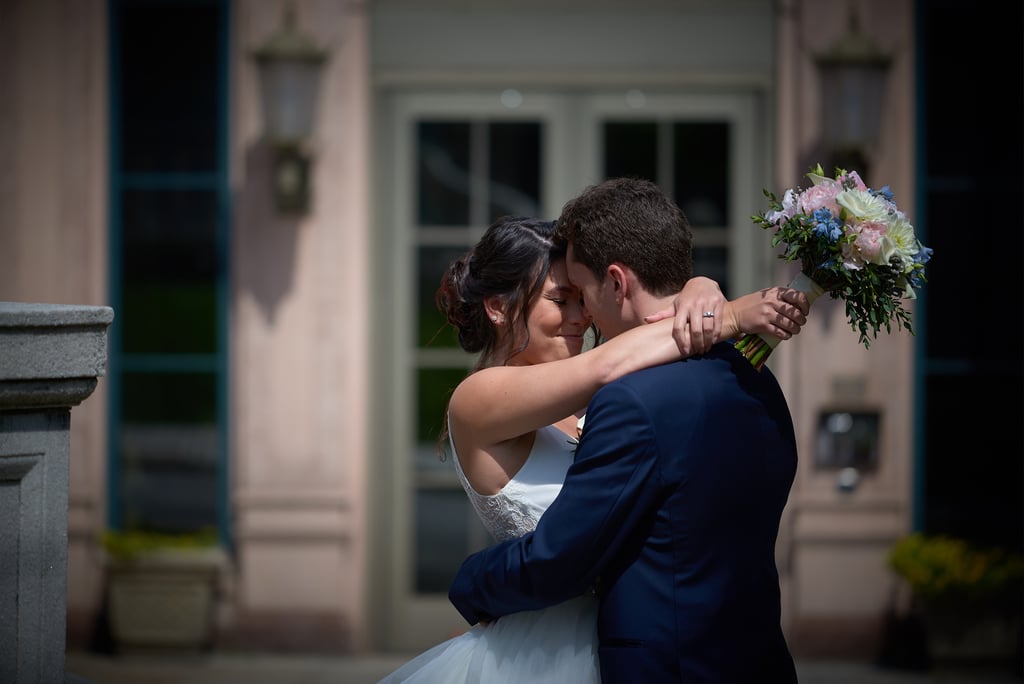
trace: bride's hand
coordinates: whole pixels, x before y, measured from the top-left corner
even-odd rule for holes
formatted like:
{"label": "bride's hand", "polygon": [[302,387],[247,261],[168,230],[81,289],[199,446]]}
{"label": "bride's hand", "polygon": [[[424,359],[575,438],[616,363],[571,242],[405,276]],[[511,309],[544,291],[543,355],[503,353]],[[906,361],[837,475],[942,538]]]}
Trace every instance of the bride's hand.
{"label": "bride's hand", "polygon": [[716,281],[702,276],[695,276],[689,280],[675,298],[671,309],[664,309],[645,318],[645,322],[652,323],[674,315],[673,337],[681,354],[685,357],[705,352],[720,339],[726,300]]}
{"label": "bride's hand", "polygon": [[723,322],[727,337],[737,336],[742,333],[751,334],[770,334],[782,340],[786,340],[799,333],[806,320],[810,305],[804,292],[789,287],[772,287],[756,291],[726,304]]}

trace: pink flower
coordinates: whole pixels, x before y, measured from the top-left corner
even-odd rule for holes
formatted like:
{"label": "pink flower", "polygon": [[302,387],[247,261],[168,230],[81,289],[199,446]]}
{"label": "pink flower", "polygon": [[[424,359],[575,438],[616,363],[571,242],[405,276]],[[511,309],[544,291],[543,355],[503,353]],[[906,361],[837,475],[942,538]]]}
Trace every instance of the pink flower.
{"label": "pink flower", "polygon": [[857,235],[854,244],[867,262],[884,265],[887,261],[884,254],[885,242],[884,237],[887,229],[884,223],[876,222],[865,222],[856,227],[854,231]]}
{"label": "pink flower", "polygon": [[835,215],[839,215],[839,207],[835,200],[837,195],[843,190],[839,183],[829,182],[807,188],[799,197],[798,201],[800,212],[810,215],[815,211],[821,208],[825,208]]}
{"label": "pink flower", "polygon": [[859,175],[858,171],[852,170],[836,179],[841,183],[847,180],[851,180],[855,183],[854,188],[861,191],[867,191],[868,188]]}

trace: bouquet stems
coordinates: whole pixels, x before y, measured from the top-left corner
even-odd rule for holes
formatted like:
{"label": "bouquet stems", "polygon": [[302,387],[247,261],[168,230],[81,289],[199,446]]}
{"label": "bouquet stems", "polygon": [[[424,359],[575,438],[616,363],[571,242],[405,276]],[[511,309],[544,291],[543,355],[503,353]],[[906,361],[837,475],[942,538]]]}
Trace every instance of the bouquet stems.
{"label": "bouquet stems", "polygon": [[[769,334],[745,335],[735,342],[734,346],[749,360],[756,370],[760,371],[774,349],[781,341],[778,337]],[[826,291],[807,275],[800,271],[787,286],[805,293],[810,305]]]}

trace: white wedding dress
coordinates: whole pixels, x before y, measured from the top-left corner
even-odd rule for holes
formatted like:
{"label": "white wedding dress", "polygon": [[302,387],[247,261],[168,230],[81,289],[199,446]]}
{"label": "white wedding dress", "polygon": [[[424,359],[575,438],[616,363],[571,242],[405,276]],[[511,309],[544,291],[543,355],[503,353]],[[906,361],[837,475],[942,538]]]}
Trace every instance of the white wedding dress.
{"label": "white wedding dress", "polygon": [[[414,683],[419,684],[584,684],[600,682],[597,654],[597,598],[579,597],[546,609],[516,613],[502,617],[487,626],[479,625],[420,654],[383,679],[380,684]],[[520,536],[533,529],[543,512],[559,492],[565,474],[572,462],[576,441],[554,426],[538,430],[533,448],[522,468],[498,494],[491,496],[480,495],[472,489],[461,468],[453,444],[452,451],[456,472],[469,498],[488,531],[499,541]]]}

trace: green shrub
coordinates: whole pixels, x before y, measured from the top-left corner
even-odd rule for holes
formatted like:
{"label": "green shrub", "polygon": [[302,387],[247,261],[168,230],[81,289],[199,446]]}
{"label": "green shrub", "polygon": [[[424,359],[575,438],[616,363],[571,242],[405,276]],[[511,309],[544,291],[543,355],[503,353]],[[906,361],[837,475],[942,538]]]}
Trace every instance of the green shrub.
{"label": "green shrub", "polygon": [[167,533],[139,530],[114,531],[110,530],[103,533],[101,541],[104,548],[113,558],[120,560],[131,560],[146,552],[170,549],[194,549],[215,548],[219,543],[216,531],[210,527],[190,533]]}
{"label": "green shrub", "polygon": [[917,595],[926,599],[955,598],[975,599],[992,598],[1021,583],[1024,578],[1024,556],[996,548],[981,548],[968,544],[965,540],[943,535],[928,535],[913,533],[899,540],[890,553],[888,560],[889,566],[907,581]]}

